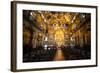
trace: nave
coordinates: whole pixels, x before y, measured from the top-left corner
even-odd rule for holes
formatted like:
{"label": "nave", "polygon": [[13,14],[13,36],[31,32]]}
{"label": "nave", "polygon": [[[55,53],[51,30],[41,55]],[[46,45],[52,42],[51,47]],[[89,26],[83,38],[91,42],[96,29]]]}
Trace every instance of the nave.
{"label": "nave", "polygon": [[33,62],[50,61],[56,61],[73,60],[77,60],[90,59],[91,57],[91,15],[90,13],[86,13],[70,12],[65,12],[47,11],[41,11],[27,10],[23,10],[23,62]]}

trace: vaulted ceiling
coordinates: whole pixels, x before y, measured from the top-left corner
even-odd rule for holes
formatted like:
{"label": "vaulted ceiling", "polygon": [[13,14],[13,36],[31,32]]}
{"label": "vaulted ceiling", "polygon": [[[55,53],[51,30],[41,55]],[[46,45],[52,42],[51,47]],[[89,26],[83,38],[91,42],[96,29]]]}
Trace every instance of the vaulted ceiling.
{"label": "vaulted ceiling", "polygon": [[57,26],[59,26],[65,30],[71,29],[70,30],[76,29],[80,27],[80,25],[85,24],[83,23],[87,21],[85,20],[89,20],[90,22],[90,14],[88,13],[83,13],[69,12],[61,12],[47,11],[37,11],[25,10],[23,11],[24,19],[26,18],[29,22],[30,21],[33,26],[35,26],[41,30],[43,31],[41,32],[45,32],[43,33],[50,31],[48,30],[53,31],[53,29]]}

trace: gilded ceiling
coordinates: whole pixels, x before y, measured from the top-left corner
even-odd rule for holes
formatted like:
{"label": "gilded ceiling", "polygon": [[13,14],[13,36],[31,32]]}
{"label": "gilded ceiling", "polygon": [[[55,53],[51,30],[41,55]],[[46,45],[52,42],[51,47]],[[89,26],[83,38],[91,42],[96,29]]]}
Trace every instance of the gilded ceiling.
{"label": "gilded ceiling", "polygon": [[27,17],[29,21],[31,21],[33,26],[35,26],[43,32],[43,33],[54,32],[54,31],[57,27],[58,25],[61,29],[62,28],[63,31],[67,31],[65,30],[72,32],[78,29],[78,27],[79,29],[81,25],[85,23],[83,22],[86,22],[86,20],[90,19],[90,14],[88,13],[83,13],[69,12],[62,12],[48,11],[38,11],[24,10],[24,19],[26,15],[26,19]]}

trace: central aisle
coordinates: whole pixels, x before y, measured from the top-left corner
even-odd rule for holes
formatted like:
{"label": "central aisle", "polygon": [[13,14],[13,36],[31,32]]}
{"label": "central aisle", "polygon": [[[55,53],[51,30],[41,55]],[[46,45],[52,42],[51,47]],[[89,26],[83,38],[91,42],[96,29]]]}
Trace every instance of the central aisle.
{"label": "central aisle", "polygon": [[58,48],[54,57],[54,60],[58,61],[65,60],[64,54],[63,53],[61,49],[62,48]]}

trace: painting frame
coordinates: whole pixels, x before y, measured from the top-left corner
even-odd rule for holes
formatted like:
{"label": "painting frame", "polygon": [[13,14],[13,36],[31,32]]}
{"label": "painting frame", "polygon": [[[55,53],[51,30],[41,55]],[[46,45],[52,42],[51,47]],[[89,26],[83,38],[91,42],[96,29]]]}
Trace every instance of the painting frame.
{"label": "painting frame", "polygon": [[[53,3],[49,3],[35,2],[28,2],[24,1],[26,2],[22,1],[12,1],[11,4],[11,71],[15,72],[24,71],[30,71],[45,70],[60,69],[76,68],[89,67],[97,67],[98,63],[97,48],[98,45],[97,44],[98,37],[97,36],[98,32],[97,34],[97,24],[98,20],[97,22],[97,15],[98,17],[97,12],[97,6],[82,5],[67,4],[63,4]],[[23,5],[24,4],[29,5],[33,5],[31,4],[35,5],[34,4],[38,6],[39,5],[49,6],[47,5],[51,6],[66,7],[71,7],[84,8],[88,8],[92,9],[92,7],[95,11],[95,15],[96,13],[95,18],[95,25],[94,23],[95,27],[96,25],[95,30],[96,28],[95,33],[95,64],[91,65],[93,64],[87,65],[73,66],[66,66],[62,67],[64,66],[58,67],[53,67],[53,66],[49,68],[34,68],[26,69],[28,68],[24,69],[17,69],[17,58],[18,60],[17,54],[18,56],[17,51],[17,46],[18,48],[17,43],[17,39],[18,41],[17,36],[17,22],[18,24],[17,19],[17,6],[18,4]]]}

